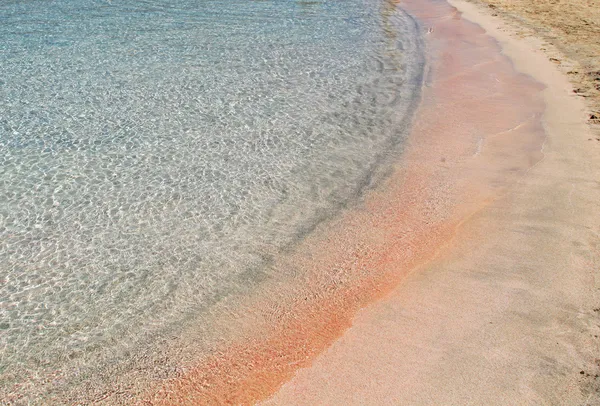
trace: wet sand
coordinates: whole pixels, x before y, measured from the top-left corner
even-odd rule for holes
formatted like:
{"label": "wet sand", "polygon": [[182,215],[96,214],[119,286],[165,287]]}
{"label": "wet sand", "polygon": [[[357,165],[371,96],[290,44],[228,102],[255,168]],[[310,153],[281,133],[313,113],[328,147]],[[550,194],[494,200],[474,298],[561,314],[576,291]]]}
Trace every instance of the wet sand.
{"label": "wet sand", "polygon": [[[468,188],[457,179],[451,184],[459,202],[472,202],[456,216],[464,219],[436,257],[412,272],[387,297],[360,311],[347,331],[307,367],[298,371],[265,405],[366,404],[600,404],[600,229],[599,202],[600,147],[591,143],[585,108],[566,78],[546,56],[536,38],[518,39],[508,28],[468,3],[456,0],[451,3],[465,13],[461,16],[443,2],[410,1],[401,3],[430,29],[431,77],[414,130],[413,149],[417,151],[433,136],[438,137],[431,154],[443,155],[469,143],[463,132],[483,138],[471,156],[456,154],[462,158],[448,165],[453,172],[457,166],[472,169],[457,173],[472,186]],[[501,132],[488,127],[491,122],[510,122],[513,115],[514,125]],[[543,102],[541,110],[532,96],[537,90]],[[543,124],[543,139],[537,138],[537,123]],[[517,119],[519,110],[526,116]],[[539,123],[536,113],[543,113]]]}

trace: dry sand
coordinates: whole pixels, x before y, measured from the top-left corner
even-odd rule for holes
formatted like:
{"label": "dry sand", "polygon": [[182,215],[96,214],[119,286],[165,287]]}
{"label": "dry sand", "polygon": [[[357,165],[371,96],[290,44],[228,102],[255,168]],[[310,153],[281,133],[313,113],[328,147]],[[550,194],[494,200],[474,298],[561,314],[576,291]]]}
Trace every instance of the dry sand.
{"label": "dry sand", "polygon": [[[541,93],[545,104],[543,121],[546,138],[540,147],[541,156],[522,174],[507,182],[459,226],[453,238],[435,259],[411,274],[385,298],[359,312],[350,328],[308,367],[301,370],[264,404],[273,405],[402,404],[484,405],[511,404],[600,405],[600,143],[596,142],[586,124],[588,108],[574,92],[571,83],[541,49],[545,45],[534,37],[523,38],[486,11],[459,0],[450,1],[464,14],[441,16],[426,13],[422,2],[411,0],[402,4],[430,25],[439,43],[450,27],[463,25],[469,29],[463,19],[474,21],[487,31],[461,38],[454,46],[471,46],[485,57],[489,35],[496,39],[517,70],[531,76],[546,87]],[[511,160],[513,152],[509,147],[536,130],[529,127],[516,138],[511,130],[486,138],[482,155],[491,143],[488,159]],[[468,76],[482,69],[490,80],[503,80],[490,71],[497,62],[486,58],[455,76]],[[442,50],[437,61],[441,67],[461,62],[460,58]],[[432,87],[444,87],[433,78]],[[536,143],[516,147],[515,154],[521,149]],[[480,82],[470,80],[484,92]],[[472,120],[476,121],[479,113],[475,109]],[[507,176],[511,171],[495,170]],[[432,2],[439,8],[443,2]],[[522,124],[512,130],[521,131]],[[488,179],[492,185],[499,180]]]}
{"label": "dry sand", "polygon": [[510,23],[513,30],[520,36],[534,36],[544,40],[540,48],[545,51],[552,62],[558,65],[562,72],[566,73],[574,86],[574,90],[579,96],[584,98],[589,110],[588,117],[591,124],[595,124],[595,134],[600,134],[600,0],[469,0],[469,2],[487,7],[492,16],[498,16]]}

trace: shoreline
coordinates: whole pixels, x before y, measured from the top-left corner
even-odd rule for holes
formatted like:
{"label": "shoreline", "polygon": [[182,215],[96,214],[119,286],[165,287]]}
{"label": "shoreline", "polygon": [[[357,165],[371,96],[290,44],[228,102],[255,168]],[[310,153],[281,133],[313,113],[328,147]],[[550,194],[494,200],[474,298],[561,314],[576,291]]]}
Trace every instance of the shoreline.
{"label": "shoreline", "polygon": [[[249,336],[262,334],[250,324],[257,320],[265,324],[264,308],[255,312],[259,315],[253,315],[254,305],[240,306],[238,302],[247,303],[256,299],[249,286],[222,300],[205,312],[207,321],[198,326],[170,330],[157,338],[149,333],[138,341],[127,341],[123,347],[108,348],[107,352],[85,354],[56,368],[47,367],[44,374],[38,374],[13,385],[6,385],[9,389],[0,391],[7,398],[15,402],[41,398],[45,402],[68,403],[97,402],[111,404],[116,403],[127,404],[141,395],[152,391],[147,385],[158,384],[179,377],[197,365],[197,360],[222,364],[225,353],[234,347],[248,345]],[[403,92],[396,101],[400,106],[403,98],[408,102],[402,109],[410,110],[410,114],[399,114],[399,108],[394,109],[397,125],[390,126],[394,133],[403,134],[389,142],[378,162],[371,165],[375,170],[370,171],[358,185],[354,194],[330,210],[325,210],[298,233],[293,242],[278,250],[268,246],[260,254],[264,255],[267,265],[279,251],[286,253],[293,251],[297,240],[302,240],[323,222],[322,230],[337,213],[359,204],[366,193],[375,188],[387,177],[388,163],[400,154],[401,142],[406,132],[402,129],[410,125],[414,110],[419,106],[420,94],[412,98],[413,90],[421,87],[421,70],[413,66],[421,66],[421,57],[413,59],[407,72],[417,72],[405,87],[411,87],[410,91]],[[389,47],[406,27],[398,18],[397,10],[384,7],[381,11],[383,29]],[[418,34],[404,37],[404,51],[420,46],[421,38]],[[277,284],[289,282],[261,271],[256,278],[277,279],[270,284],[273,291],[278,290]],[[159,348],[146,345],[153,339],[161,344]],[[219,354],[208,360],[206,354]],[[294,314],[285,314],[280,317],[292,318]],[[178,339],[183,336],[186,344],[182,345]],[[287,286],[290,298],[295,293]],[[315,294],[308,289],[307,294]],[[285,270],[288,275],[293,271]],[[289,297],[282,298],[289,302]],[[233,325],[226,325],[229,320]]]}
{"label": "shoreline", "polygon": [[[212,308],[209,317],[222,335],[213,345],[202,342],[202,331],[189,331],[164,345],[163,352],[139,361],[139,368],[118,376],[108,392],[87,382],[85,392],[60,393],[44,402],[119,404],[252,404],[265,400],[267,404],[278,404],[399,403],[479,403],[570,400],[537,396],[537,389],[523,384],[522,374],[574,375],[570,388],[586,379],[590,394],[599,387],[600,365],[583,351],[599,343],[600,327],[595,321],[598,293],[582,292],[582,281],[600,289],[600,275],[586,275],[577,267],[574,282],[556,269],[572,269],[565,259],[597,268],[600,263],[600,245],[591,238],[600,232],[600,221],[589,217],[600,198],[593,177],[600,165],[597,149],[590,149],[579,115],[579,99],[563,108],[570,86],[542,53],[527,54],[538,45],[533,38],[524,46],[467,3],[448,0],[463,12],[464,19],[443,2],[389,1],[389,7],[402,6],[418,17],[428,44],[428,64],[421,102],[415,114],[405,152],[380,182],[355,204],[318,226],[295,248],[272,260],[276,276],[265,281],[257,293],[236,302],[225,300]],[[530,329],[540,327],[562,346],[556,360],[551,350],[532,356],[533,349],[549,343]],[[530,368],[509,363],[519,353],[524,331],[538,340],[524,351],[524,363],[547,362]],[[528,242],[545,239],[544,232],[552,236],[568,234],[568,247],[556,239],[532,248]],[[492,368],[491,387],[478,383],[491,367],[513,368],[508,376]],[[565,133],[573,134],[584,150],[572,150]],[[539,261],[553,272],[540,274],[529,272]],[[564,367],[576,357],[583,374]],[[511,397],[517,381],[528,397]],[[549,211],[557,217],[539,226],[539,218]],[[578,342],[574,346],[555,337],[563,334]],[[591,342],[579,340],[582,331],[591,332]],[[557,174],[576,172],[567,182]],[[584,158],[575,169],[572,156]],[[208,358],[199,348],[211,346]],[[528,208],[537,212],[523,220]],[[514,313],[523,319],[505,321]],[[519,269],[522,273],[496,270]],[[535,297],[522,297],[531,290]],[[480,342],[473,335],[486,335]],[[562,146],[571,154],[561,155]],[[547,168],[547,163],[564,166]]]}
{"label": "shoreline", "polygon": [[[511,29],[480,9],[462,0],[448,0],[462,15],[449,16],[458,24],[467,19],[480,26],[481,33],[467,40],[477,45],[483,37],[494,38],[514,68],[542,83],[544,139],[540,146],[540,156],[526,171],[462,222],[451,242],[436,258],[408,276],[394,291],[383,299],[361,310],[350,329],[307,368],[299,370],[266,404],[476,404],[600,404],[600,327],[598,309],[600,305],[600,220],[596,214],[600,196],[594,176],[600,168],[600,150],[587,142],[592,131],[586,124],[585,105],[573,94],[571,84],[540,49],[541,41],[535,38],[518,39]],[[432,16],[413,1],[404,1],[402,6],[426,19]],[[505,159],[518,150],[514,139],[496,152]],[[440,20],[431,24],[435,35]]]}
{"label": "shoreline", "polygon": [[[524,75],[515,73],[509,60],[485,49],[495,46],[493,40],[478,36],[490,69],[485,75],[469,68],[480,63],[479,49],[473,51],[465,40],[472,32],[481,33],[481,28],[457,26],[450,23],[433,32],[437,47],[462,48],[462,60],[439,48],[433,51],[437,59],[429,62],[433,65],[422,102],[428,109],[420,108],[404,156],[380,187],[370,192],[360,207],[351,208],[307,237],[294,252],[276,260],[274,267],[294,276],[293,283],[272,283],[245,308],[253,311],[252,320],[239,341],[198,365],[188,368],[180,378],[166,382],[141,397],[150,404],[252,404],[271,395],[285,382],[293,378],[298,368],[308,368],[351,331],[355,315],[364,308],[388,295],[408,274],[432,260],[454,240],[456,231],[465,220],[492,202],[542,158],[540,150],[544,140],[540,117],[543,106],[540,94],[542,87]],[[428,12],[441,13],[440,20],[448,20],[448,10],[427,4],[431,8],[421,10],[426,19]],[[447,113],[460,99],[468,101],[467,106],[449,117]],[[501,80],[510,82],[512,94],[503,92]],[[488,85],[490,71],[498,80],[498,85]],[[503,114],[499,115],[493,110],[494,103],[502,105]],[[481,111],[481,116],[473,121],[473,114]],[[518,153],[510,156],[516,144]]]}

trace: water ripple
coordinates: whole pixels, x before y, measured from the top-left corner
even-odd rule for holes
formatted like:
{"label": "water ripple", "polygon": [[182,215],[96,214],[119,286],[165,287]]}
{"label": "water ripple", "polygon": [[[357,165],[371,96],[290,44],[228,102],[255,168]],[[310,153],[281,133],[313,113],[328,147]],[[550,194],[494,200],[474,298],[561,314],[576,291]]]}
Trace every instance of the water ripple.
{"label": "water ripple", "polygon": [[394,39],[389,36],[389,22],[381,19],[382,4],[365,1],[136,1],[28,1],[4,1],[0,6],[0,338],[2,372],[31,371],[107,347],[152,325],[157,330],[197,312],[228,294],[240,291],[265,278],[265,259],[296,239],[301,232],[357,195],[376,167],[402,138],[401,123],[418,86],[418,59],[414,28],[396,15]]}

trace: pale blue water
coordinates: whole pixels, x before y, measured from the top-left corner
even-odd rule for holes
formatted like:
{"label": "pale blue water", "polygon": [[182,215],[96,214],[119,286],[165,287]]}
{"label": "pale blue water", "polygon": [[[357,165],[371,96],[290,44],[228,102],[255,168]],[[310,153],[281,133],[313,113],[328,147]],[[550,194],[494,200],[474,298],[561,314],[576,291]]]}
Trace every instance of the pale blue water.
{"label": "pale blue water", "polygon": [[177,0],[169,1],[97,0],[3,0],[0,11],[0,375],[6,385],[87,352],[102,351],[149,330],[160,332],[231,294],[247,290],[269,276],[268,260],[363,192],[385,161],[398,154],[420,84],[421,56],[414,21],[381,0],[309,1],[275,0]]}

